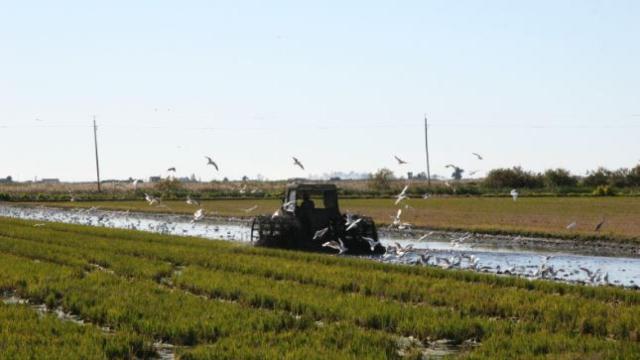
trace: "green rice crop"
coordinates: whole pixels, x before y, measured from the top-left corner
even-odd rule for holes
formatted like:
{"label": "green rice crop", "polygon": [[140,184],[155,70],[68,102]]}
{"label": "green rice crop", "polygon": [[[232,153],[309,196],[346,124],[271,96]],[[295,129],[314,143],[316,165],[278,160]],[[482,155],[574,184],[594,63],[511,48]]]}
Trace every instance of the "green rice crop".
{"label": "green rice crop", "polygon": [[0,301],[0,359],[99,359],[144,357],[153,355],[152,349],[144,343],[144,338],[130,332],[124,332],[113,334],[106,334],[100,329],[90,324],[80,325],[60,320],[54,315],[48,314],[42,315],[27,305],[21,304],[7,305]]}

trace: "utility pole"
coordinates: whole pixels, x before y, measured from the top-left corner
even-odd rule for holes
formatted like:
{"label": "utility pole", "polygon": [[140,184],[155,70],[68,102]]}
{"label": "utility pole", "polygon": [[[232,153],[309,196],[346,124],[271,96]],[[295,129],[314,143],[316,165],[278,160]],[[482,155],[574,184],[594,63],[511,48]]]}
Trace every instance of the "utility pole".
{"label": "utility pole", "polygon": [[97,184],[98,192],[101,192],[100,172],[99,165],[98,151],[97,134],[97,130],[96,117],[94,114],[93,119],[94,138],[95,152],[96,165],[97,179]]}
{"label": "utility pole", "polygon": [[424,118],[425,132],[425,138],[426,158],[427,178],[428,186],[431,186],[430,168],[429,157],[428,136],[428,123],[426,113]]}

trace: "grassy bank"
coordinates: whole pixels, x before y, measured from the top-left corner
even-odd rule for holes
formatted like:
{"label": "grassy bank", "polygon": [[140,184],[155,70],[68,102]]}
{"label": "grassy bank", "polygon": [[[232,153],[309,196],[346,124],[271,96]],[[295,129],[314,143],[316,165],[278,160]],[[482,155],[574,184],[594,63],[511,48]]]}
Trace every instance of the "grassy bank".
{"label": "grassy bank", "polygon": [[[110,327],[119,340],[115,345],[104,341],[94,346],[91,337],[99,337],[79,325],[54,323],[46,326],[69,327],[59,339],[56,332],[42,337],[14,336],[0,330],[0,344],[11,342],[16,347],[28,348],[36,341],[44,352],[49,344],[72,345],[78,336],[86,336],[84,348],[100,357],[122,358],[123,349],[133,349],[129,356],[146,348],[137,341],[165,341],[177,345],[176,350],[183,359],[290,358],[400,358],[398,338],[411,336],[425,343],[445,339],[462,346],[461,358],[637,358],[640,354],[640,293],[616,288],[593,288],[430,268],[387,265],[364,260],[278,250],[262,249],[232,243],[51,223],[43,227],[34,227],[32,222],[0,218],[0,289],[54,308],[59,307],[95,324]],[[0,308],[0,329],[11,329],[24,323],[39,329],[46,325],[33,322],[33,313],[19,305],[5,305]],[[415,346],[404,351],[407,358],[418,358],[419,349]],[[3,315],[7,308],[20,307],[12,316]]]}
{"label": "grassy bank", "polygon": [[[342,199],[340,210],[370,215],[380,224],[388,224],[399,207],[403,209],[403,220],[420,227],[448,230],[457,230],[559,237],[564,238],[601,239],[610,239],[624,241],[640,241],[640,224],[637,220],[640,213],[640,198],[632,197],[532,197],[520,198],[516,203],[509,198],[471,197],[433,197],[427,200],[419,199],[411,199],[396,207],[392,199]],[[196,209],[182,201],[166,201],[160,206],[150,206],[144,201],[104,201],[100,202],[62,202],[28,203],[39,205],[62,207],[79,207],[83,208],[98,207],[104,209],[191,214]],[[202,206],[209,215],[230,216],[250,216],[257,213],[271,213],[280,205],[279,200],[212,200],[202,202]],[[594,232],[594,227],[603,218],[607,220],[599,232]],[[567,225],[573,222],[578,223],[574,230],[566,230]],[[259,207],[249,214],[243,211],[256,205]]]}

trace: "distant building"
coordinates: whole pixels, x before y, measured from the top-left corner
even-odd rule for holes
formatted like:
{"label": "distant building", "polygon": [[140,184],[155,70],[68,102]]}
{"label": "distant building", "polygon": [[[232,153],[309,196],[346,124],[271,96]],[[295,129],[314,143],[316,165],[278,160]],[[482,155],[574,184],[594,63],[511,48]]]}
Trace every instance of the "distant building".
{"label": "distant building", "polygon": [[156,183],[162,181],[162,180],[161,176],[152,176],[149,178],[149,182],[154,183]]}
{"label": "distant building", "polygon": [[56,178],[44,178],[40,180],[40,183],[45,184],[59,184],[60,182],[60,180]]}
{"label": "distant building", "polygon": [[13,182],[12,177],[10,176],[5,177],[7,178],[0,178],[0,184],[9,184]]}

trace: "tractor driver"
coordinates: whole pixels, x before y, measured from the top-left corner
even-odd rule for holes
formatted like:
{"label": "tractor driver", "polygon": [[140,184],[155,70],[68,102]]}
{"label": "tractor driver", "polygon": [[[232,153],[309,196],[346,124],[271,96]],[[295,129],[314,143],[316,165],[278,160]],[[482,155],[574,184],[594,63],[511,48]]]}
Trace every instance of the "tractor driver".
{"label": "tractor driver", "polygon": [[303,200],[299,208],[300,210],[300,220],[308,236],[312,236],[313,232],[312,225],[313,210],[315,209],[315,204],[310,198],[309,193],[305,191],[302,195]]}
{"label": "tractor driver", "polygon": [[303,201],[301,202],[300,209],[303,216],[309,218],[307,219],[311,219],[312,213],[315,208],[315,204],[314,203],[310,198],[310,196],[308,192],[303,192],[302,197],[303,197]]}

